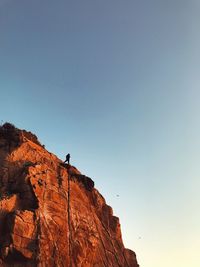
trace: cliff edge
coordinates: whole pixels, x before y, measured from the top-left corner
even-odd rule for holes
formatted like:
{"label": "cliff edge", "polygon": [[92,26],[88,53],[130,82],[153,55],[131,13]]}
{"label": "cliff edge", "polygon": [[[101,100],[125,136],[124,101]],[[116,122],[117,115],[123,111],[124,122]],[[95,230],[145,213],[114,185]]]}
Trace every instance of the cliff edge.
{"label": "cliff edge", "polygon": [[104,198],[94,187],[94,182],[88,177],[82,174],[74,167],[68,164],[65,164],[53,154],[49,152],[41,145],[36,136],[29,132],[15,128],[12,124],[6,123],[0,127],[0,267],[17,267],[28,266],[53,267],[138,267],[136,256],[134,252],[125,248],[122,240],[119,219],[113,215],[112,208],[107,205]]}

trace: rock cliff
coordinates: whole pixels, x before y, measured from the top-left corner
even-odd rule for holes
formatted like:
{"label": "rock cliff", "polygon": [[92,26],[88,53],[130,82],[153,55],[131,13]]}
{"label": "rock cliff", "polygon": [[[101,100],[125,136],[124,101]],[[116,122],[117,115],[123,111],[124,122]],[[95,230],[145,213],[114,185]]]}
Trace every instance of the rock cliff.
{"label": "rock cliff", "polygon": [[119,219],[113,215],[112,208],[107,205],[103,197],[94,187],[94,183],[90,178],[83,175],[74,167],[68,164],[65,164],[53,154],[49,152],[41,145],[36,136],[29,132],[15,128],[12,124],[7,123],[0,127],[0,267],[8,266],[17,267],[27,266],[54,267],[138,267],[135,253],[130,250],[124,248],[120,228]]}

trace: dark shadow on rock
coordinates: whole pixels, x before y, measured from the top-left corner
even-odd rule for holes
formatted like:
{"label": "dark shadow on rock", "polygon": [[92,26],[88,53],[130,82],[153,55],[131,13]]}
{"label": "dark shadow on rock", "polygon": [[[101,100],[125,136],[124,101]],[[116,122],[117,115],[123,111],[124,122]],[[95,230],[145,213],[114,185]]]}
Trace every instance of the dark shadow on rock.
{"label": "dark shadow on rock", "polygon": [[72,174],[71,177],[71,179],[75,179],[76,180],[84,186],[86,190],[91,191],[92,191],[92,190],[94,187],[94,181],[90,178],[84,175],[80,174]]}

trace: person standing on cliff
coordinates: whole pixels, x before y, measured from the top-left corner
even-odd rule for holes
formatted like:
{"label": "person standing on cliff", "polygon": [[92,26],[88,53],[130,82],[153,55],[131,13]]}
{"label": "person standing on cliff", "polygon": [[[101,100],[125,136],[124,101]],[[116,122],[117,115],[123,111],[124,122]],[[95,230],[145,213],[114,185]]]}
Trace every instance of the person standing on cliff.
{"label": "person standing on cliff", "polygon": [[63,162],[66,163],[70,164],[70,156],[69,152],[66,156],[66,160]]}

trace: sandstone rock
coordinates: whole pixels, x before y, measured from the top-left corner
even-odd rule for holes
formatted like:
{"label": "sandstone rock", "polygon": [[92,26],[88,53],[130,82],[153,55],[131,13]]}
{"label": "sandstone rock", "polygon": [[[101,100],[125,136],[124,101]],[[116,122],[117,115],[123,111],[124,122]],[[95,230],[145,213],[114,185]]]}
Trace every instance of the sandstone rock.
{"label": "sandstone rock", "polygon": [[29,132],[17,129],[13,126],[8,124],[0,128],[0,267],[36,266],[43,267],[119,267],[138,267],[135,253],[130,250],[124,248],[121,233],[119,219],[113,215],[112,208],[107,205],[104,199],[101,195],[94,187],[94,183],[91,178],[81,174],[75,167],[63,163],[54,155],[46,150],[39,142],[36,136]]}

